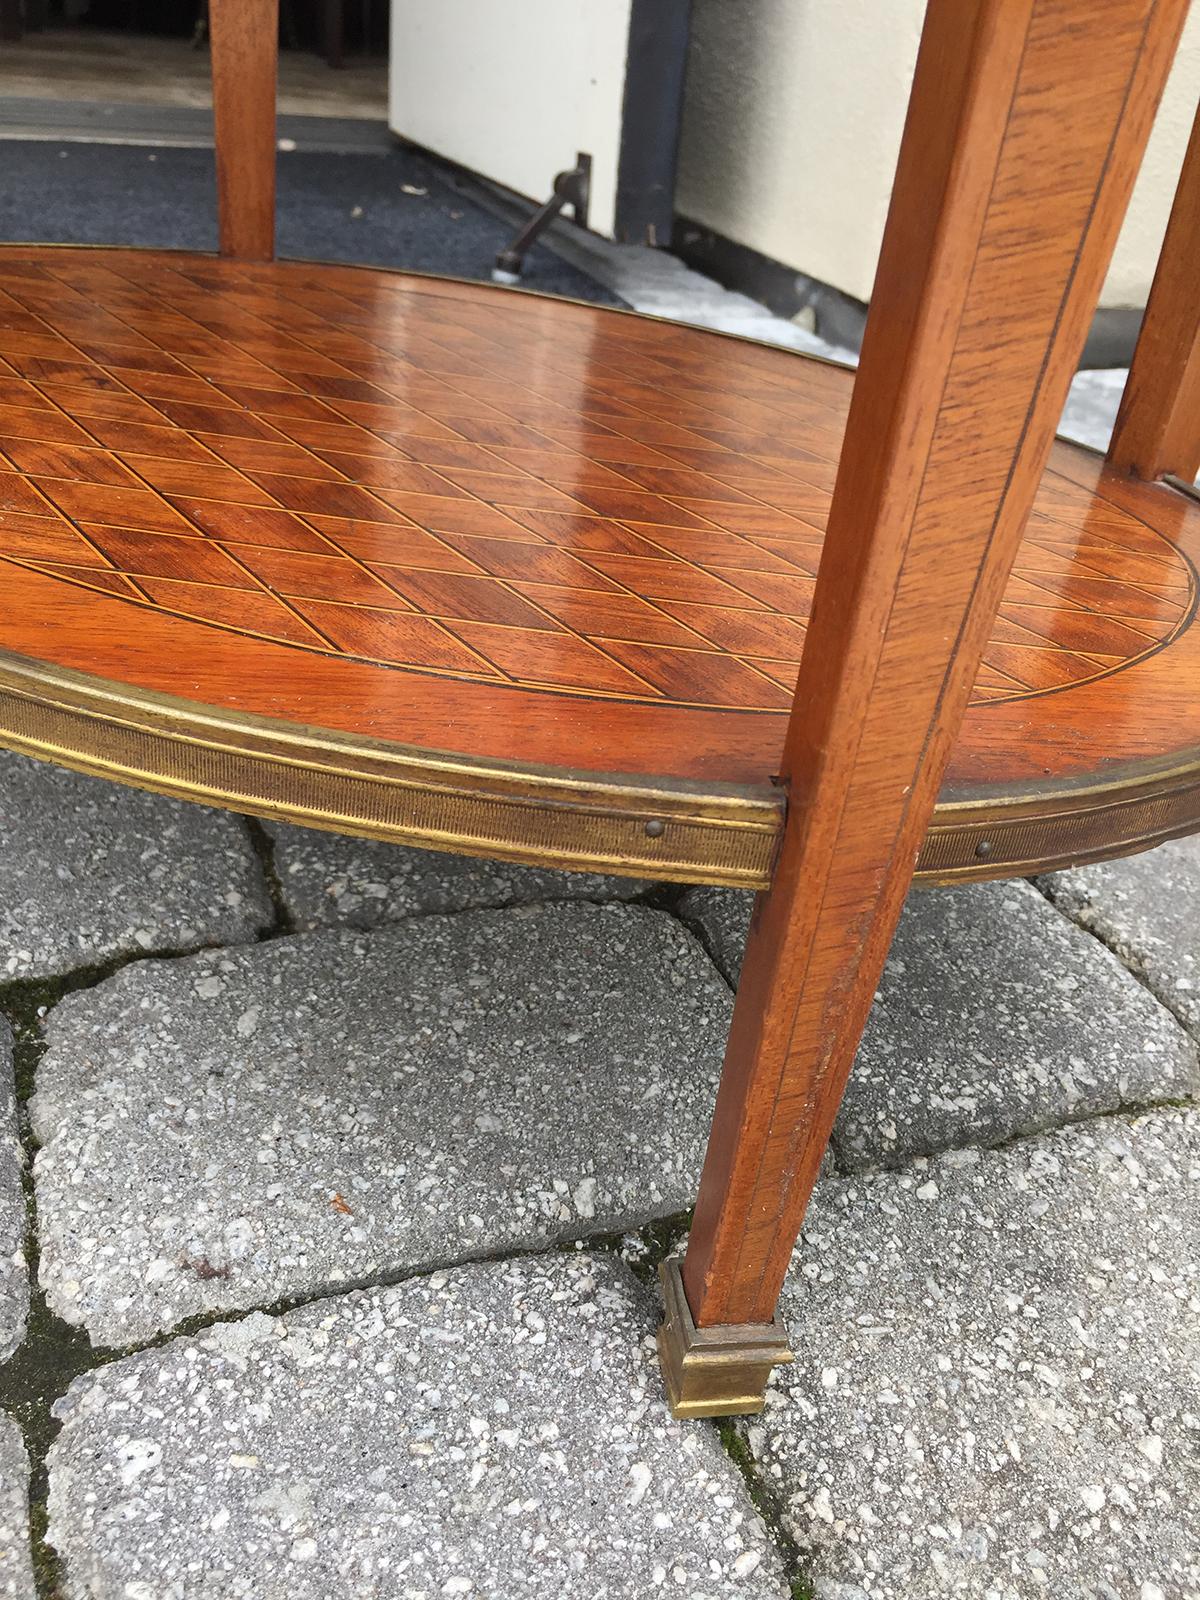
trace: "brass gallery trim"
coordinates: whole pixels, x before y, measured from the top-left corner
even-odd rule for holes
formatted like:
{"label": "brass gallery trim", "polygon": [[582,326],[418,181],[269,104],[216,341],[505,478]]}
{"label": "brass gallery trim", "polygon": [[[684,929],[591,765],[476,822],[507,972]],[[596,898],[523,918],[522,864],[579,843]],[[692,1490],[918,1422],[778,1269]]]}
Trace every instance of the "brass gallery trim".
{"label": "brass gallery trim", "polygon": [[[755,889],[767,887],[784,818],[784,796],[768,786],[700,788],[677,780],[608,776],[474,760],[207,708],[181,699],[134,689],[0,652],[0,746],[180,798],[338,832],[437,849],[550,866]],[[1199,749],[1169,765],[1131,770],[1102,784],[1045,793],[1018,793],[940,804],[918,861],[917,881],[941,883],[1017,875],[1129,853],[1200,827],[1200,753]]]}

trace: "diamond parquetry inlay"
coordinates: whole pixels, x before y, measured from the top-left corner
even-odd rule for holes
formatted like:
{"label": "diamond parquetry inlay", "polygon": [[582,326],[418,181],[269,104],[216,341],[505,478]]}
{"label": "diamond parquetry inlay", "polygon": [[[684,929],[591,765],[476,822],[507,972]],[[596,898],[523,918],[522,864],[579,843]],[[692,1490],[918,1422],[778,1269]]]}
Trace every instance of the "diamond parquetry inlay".
{"label": "diamond parquetry inlay", "polygon": [[[848,386],[844,373],[811,362],[796,383],[776,353],[709,337],[667,350],[660,325],[494,291],[469,302],[439,295],[438,284],[368,272],[290,269],[285,293],[250,267],[158,258],[150,288],[127,252],[64,252],[54,262],[9,260],[0,269],[0,557],[125,601],[310,650],[429,673],[564,692],[746,710],[785,711],[797,671],[833,482]],[[1046,477],[975,687],[976,702],[1010,700],[1108,674],[1161,646],[1183,622],[1192,599],[1191,568],[1164,538],[1053,474]]]}

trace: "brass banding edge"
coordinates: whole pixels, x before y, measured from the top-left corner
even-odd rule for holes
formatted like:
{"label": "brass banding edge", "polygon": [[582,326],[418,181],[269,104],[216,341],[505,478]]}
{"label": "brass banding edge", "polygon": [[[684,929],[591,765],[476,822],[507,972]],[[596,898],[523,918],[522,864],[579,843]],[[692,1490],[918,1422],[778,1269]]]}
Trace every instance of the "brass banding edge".
{"label": "brass banding edge", "polygon": [[940,801],[923,844],[917,867],[917,882],[936,884],[1029,875],[1131,854],[1200,829],[1200,748],[1156,763],[1147,763],[1110,775],[1102,782],[1083,782],[1062,789],[990,796],[967,802]]}
{"label": "brass banding edge", "polygon": [[[472,759],[230,712],[0,653],[0,747],[175,797],[323,829],[404,844],[539,865],[753,889],[767,888],[785,816],[784,795],[774,786],[696,785],[666,778],[608,775]],[[1130,853],[1200,828],[1200,750],[1108,775],[1104,782],[940,802],[920,853],[917,882],[945,883],[1028,874]]]}
{"label": "brass banding edge", "polygon": [[232,713],[0,654],[0,746],[84,772],[193,801],[363,837],[538,865],[752,888],[768,882],[772,852],[782,828],[783,798],[773,788],[702,790],[668,780],[625,778],[486,762]]}

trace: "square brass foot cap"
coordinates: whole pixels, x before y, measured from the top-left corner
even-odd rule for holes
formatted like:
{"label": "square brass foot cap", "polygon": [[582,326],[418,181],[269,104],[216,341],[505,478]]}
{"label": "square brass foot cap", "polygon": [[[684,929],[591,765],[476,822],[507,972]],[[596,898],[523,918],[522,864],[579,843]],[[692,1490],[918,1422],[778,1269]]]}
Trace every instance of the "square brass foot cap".
{"label": "square brass foot cap", "polygon": [[664,1298],[664,1319],[657,1333],[660,1362],[672,1416],[682,1417],[716,1416],[759,1413],[763,1407],[765,1390],[772,1366],[794,1360],[780,1316],[766,1324],[724,1325],[700,1328],[695,1325],[683,1286],[680,1260],[672,1257],[660,1266]]}

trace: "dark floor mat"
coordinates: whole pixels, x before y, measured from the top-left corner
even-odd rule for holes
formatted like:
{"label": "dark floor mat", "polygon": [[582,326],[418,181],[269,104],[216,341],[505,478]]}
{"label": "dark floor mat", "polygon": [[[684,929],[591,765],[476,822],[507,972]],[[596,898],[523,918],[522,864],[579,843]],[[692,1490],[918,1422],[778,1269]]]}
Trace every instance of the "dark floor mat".
{"label": "dark floor mat", "polygon": [[[454,186],[450,173],[414,151],[398,146],[385,154],[281,152],[278,164],[277,246],[280,256],[390,266],[487,281],[496,252],[505,244],[512,229]],[[214,161],[211,150],[0,140],[0,239],[8,241],[119,244],[211,250],[216,248]],[[523,283],[529,288],[610,305],[624,304],[617,296],[543,247],[535,247],[528,257]]]}

